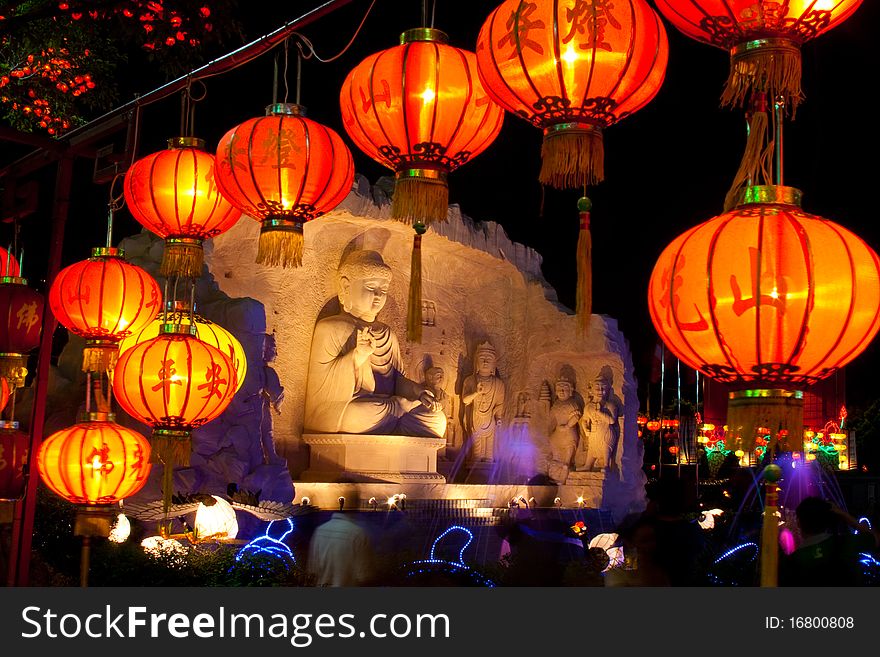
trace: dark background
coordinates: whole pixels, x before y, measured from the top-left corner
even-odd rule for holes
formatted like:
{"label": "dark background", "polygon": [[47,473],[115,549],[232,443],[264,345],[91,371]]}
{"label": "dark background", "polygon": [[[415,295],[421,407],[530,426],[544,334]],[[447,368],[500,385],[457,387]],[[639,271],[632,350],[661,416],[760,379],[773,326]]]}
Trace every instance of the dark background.
{"label": "dark background", "polygon": [[[746,129],[742,112],[719,108],[719,96],[729,68],[727,52],[685,38],[666,22],[670,55],[665,83],[653,102],[605,132],[606,181],[591,189],[595,312],[615,317],[632,347],[643,407],[656,338],[646,305],[648,278],[661,250],[683,230],[718,214],[743,150]],[[803,87],[807,97],[785,133],[785,182],[805,191],[804,210],[833,220],[857,233],[877,251],[880,235],[875,204],[878,142],[874,84],[878,61],[873,28],[880,25],[878,2],[865,2],[847,22],[803,47]],[[500,222],[513,240],[534,248],[544,259],[543,272],[565,306],[574,306],[576,270],[575,247],[578,232],[577,191],[543,190],[537,180],[540,162],[541,131],[508,114],[499,137],[488,150],[450,176],[450,200],[475,219]],[[345,75],[368,54],[397,45],[400,32],[420,25],[422,3],[417,0],[377,0],[358,37],[344,55],[327,65],[313,59],[303,62],[301,101],[312,118],[338,131],[352,148],[356,170],[372,182],[389,172],[353,147],[342,126],[337,95]],[[272,100],[273,54],[268,54],[221,77],[206,80],[207,95],[197,108],[196,131],[212,149],[227,129],[261,113]],[[79,160],[64,249],[63,266],[86,257],[88,247],[103,244],[109,186],[92,183],[93,161]],[[436,0],[434,26],[448,33],[451,45],[473,50],[479,29],[498,0]],[[318,0],[290,2],[239,2],[242,41],[226,43],[216,57],[273,30],[322,3]],[[347,45],[371,2],[357,0],[303,30],[323,59],[333,57]],[[39,213],[23,225],[27,275],[40,286],[48,250],[47,231],[54,171],[50,166],[40,174],[42,195]],[[175,95],[142,111],[138,158],[165,147],[165,139],[179,133],[179,95]],[[877,340],[847,368],[848,405],[862,408],[880,396],[873,374],[880,360]],[[166,81],[154,68],[133,64],[120,69],[121,102],[147,92]],[[125,210],[117,217],[116,240],[141,230]],[[289,101],[295,100],[296,56],[292,47],[289,63]],[[3,144],[2,164],[30,149]]]}

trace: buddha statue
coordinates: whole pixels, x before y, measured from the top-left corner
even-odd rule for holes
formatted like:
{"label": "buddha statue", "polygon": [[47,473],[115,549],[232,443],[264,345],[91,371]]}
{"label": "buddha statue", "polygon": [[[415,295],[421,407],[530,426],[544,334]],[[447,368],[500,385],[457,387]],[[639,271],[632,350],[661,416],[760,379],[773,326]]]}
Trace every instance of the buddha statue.
{"label": "buddha statue", "polygon": [[375,319],[386,303],[392,272],[377,251],[355,250],[343,258],[337,273],[337,285],[340,313],[317,321],[313,334],[309,364],[305,405],[305,432],[326,433],[379,434],[444,437],[447,419],[441,404],[425,386],[407,378],[404,371],[398,339],[390,327]]}

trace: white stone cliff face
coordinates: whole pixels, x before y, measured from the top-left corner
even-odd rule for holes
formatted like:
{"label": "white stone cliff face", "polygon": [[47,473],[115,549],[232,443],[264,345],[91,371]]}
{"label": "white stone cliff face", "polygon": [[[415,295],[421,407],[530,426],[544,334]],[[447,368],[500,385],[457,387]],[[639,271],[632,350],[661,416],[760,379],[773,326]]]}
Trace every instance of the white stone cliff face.
{"label": "white stone cliff face", "polygon": [[[556,302],[556,295],[540,274],[541,257],[533,250],[510,241],[502,227],[494,223],[475,223],[451,205],[447,221],[430,227],[422,242],[422,290],[433,324],[424,326],[421,344],[407,344],[405,323],[413,229],[389,218],[389,202],[380,185],[373,188],[359,175],[354,189],[337,210],[306,224],[303,267],[295,269],[270,268],[255,264],[260,223],[244,216],[230,231],[214,239],[206,254],[207,265],[220,292],[234,300],[250,297],[265,308],[265,331],[276,336],[278,354],[273,366],[286,393],[278,415],[274,415],[273,437],[278,454],[286,460],[295,480],[308,466],[308,448],[302,441],[306,381],[312,333],[316,320],[336,305],[336,271],[344,250],[352,246],[379,251],[393,272],[388,300],[378,319],[390,325],[400,339],[409,378],[421,381],[428,366],[439,365],[446,371],[446,392],[458,398],[464,379],[473,372],[474,347],[488,339],[498,351],[498,370],[507,387],[507,405],[500,439],[501,459],[511,458],[504,446],[523,441],[523,419],[514,417],[524,409],[516,402],[521,392],[530,396],[527,437],[529,458],[516,469],[522,477],[546,467],[547,441],[547,405],[538,400],[544,380],[552,386],[564,365],[575,375],[575,391],[587,400],[591,383],[602,368],[611,373],[614,394],[622,401],[620,444],[617,451],[615,506],[621,511],[642,509],[644,502],[644,480],[636,421],[638,403],[630,350],[614,319],[594,314],[588,338],[578,339],[574,315]],[[462,405],[455,399],[457,443],[461,444]]]}

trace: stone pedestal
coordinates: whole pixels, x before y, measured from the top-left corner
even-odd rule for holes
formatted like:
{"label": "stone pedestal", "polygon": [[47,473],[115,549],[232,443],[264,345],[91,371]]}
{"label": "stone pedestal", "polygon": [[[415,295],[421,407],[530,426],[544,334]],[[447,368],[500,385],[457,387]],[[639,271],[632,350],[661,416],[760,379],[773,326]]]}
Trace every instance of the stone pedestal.
{"label": "stone pedestal", "polygon": [[315,434],[303,434],[303,440],[310,448],[310,466],[299,479],[306,482],[336,482],[342,480],[354,482],[376,482],[441,484],[446,482],[445,477],[437,472],[437,451],[446,446],[446,439],[393,435]]}

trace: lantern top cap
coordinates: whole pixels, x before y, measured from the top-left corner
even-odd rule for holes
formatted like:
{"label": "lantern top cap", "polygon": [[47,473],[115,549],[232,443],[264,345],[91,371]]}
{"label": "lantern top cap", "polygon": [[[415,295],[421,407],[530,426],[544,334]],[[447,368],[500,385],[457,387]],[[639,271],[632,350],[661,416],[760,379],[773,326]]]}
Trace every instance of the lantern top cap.
{"label": "lantern top cap", "polygon": [[93,247],[91,253],[91,258],[124,258],[125,253],[123,249],[112,247]]}
{"label": "lantern top cap", "polygon": [[422,27],[404,31],[400,36],[400,45],[415,42],[432,42],[444,44],[448,44],[448,35],[442,31],[434,28]]}
{"label": "lantern top cap", "polygon": [[306,117],[306,108],[301,105],[293,103],[274,103],[267,106],[265,110],[267,116],[280,115]]}
{"label": "lantern top cap", "polygon": [[755,186],[747,186],[741,191],[736,207],[757,204],[771,204],[788,205],[801,207],[803,192],[797,188],[778,185],[757,185]]}
{"label": "lantern top cap", "polygon": [[2,276],[0,279],[0,284],[27,285],[27,279],[21,277],[15,276]]}
{"label": "lantern top cap", "polygon": [[749,389],[745,390],[730,391],[728,394],[729,399],[757,398],[764,397],[784,397],[798,399],[803,399],[803,392],[799,390],[773,389]]}
{"label": "lantern top cap", "polygon": [[196,325],[175,323],[165,323],[160,326],[159,335],[180,335],[197,337],[198,331]]}
{"label": "lantern top cap", "polygon": [[204,139],[193,137],[175,137],[167,139],[167,148],[172,149],[195,148],[195,149],[204,150],[206,149],[206,143]]}
{"label": "lantern top cap", "polygon": [[115,422],[116,417],[114,413],[103,411],[91,411],[87,412],[83,412],[79,417],[79,422]]}
{"label": "lantern top cap", "polygon": [[20,425],[18,421],[10,420],[0,420],[0,430],[4,429],[9,430],[18,430]]}

